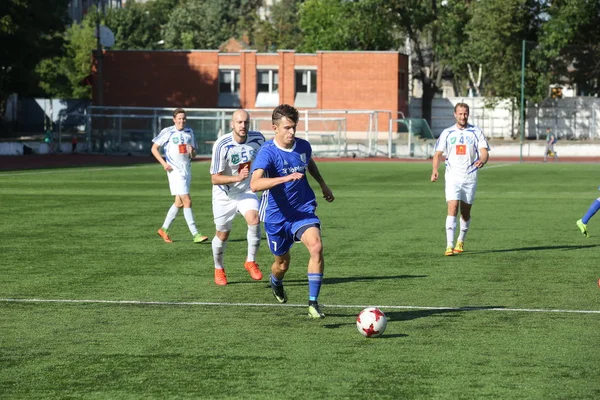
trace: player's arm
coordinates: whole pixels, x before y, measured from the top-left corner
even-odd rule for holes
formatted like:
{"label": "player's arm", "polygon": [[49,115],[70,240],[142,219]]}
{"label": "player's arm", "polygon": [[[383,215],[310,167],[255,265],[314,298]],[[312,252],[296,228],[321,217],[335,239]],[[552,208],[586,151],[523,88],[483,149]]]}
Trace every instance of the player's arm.
{"label": "player's arm", "polygon": [[438,171],[440,162],[443,152],[444,151],[436,151],[434,154],[432,162],[432,169],[431,182],[436,182],[439,177],[439,173]]}
{"label": "player's arm", "polygon": [[480,151],[480,157],[478,161],[474,163],[474,166],[478,168],[482,168],[487,162],[489,158],[489,153],[487,147],[483,147],[479,149]]}
{"label": "player's arm", "polygon": [[311,175],[319,184],[321,188],[324,197],[327,202],[332,202],[335,198],[331,190],[327,185],[322,177],[316,164],[313,159],[310,159],[308,163],[308,170]]}
{"label": "player's arm", "polygon": [[268,190],[276,186],[290,181],[299,180],[303,178],[304,174],[297,172],[287,175],[279,177],[270,178],[264,177],[264,169],[256,169],[252,174],[250,183],[250,187],[253,192]]}
{"label": "player's arm", "polygon": [[222,172],[214,174],[211,174],[211,183],[214,185],[226,185],[243,181],[244,179],[248,178],[249,174],[249,167],[247,166],[241,170],[236,176],[224,175]]}
{"label": "player's arm", "polygon": [[151,149],[151,152],[156,159],[163,167],[165,171],[171,171],[172,167],[167,163],[161,155],[159,150],[160,146],[156,143],[153,143],[153,145]]}

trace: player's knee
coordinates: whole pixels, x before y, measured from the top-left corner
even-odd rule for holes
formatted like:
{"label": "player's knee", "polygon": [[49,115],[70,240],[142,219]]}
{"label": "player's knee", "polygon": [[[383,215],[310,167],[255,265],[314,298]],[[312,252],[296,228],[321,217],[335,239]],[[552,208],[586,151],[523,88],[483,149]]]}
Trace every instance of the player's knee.
{"label": "player's knee", "polygon": [[317,237],[309,241],[307,241],[306,246],[308,250],[311,257],[322,257],[323,247],[323,245],[320,237]]}
{"label": "player's knee", "polygon": [[281,273],[286,273],[289,268],[289,260],[285,260],[287,261],[275,261],[273,265],[274,269]]}

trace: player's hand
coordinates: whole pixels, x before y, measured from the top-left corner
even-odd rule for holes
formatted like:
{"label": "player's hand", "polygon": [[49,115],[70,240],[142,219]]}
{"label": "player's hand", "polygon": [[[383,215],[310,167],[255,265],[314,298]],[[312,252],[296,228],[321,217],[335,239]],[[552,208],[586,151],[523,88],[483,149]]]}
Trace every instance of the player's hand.
{"label": "player's hand", "polygon": [[245,165],[243,168],[238,171],[238,181],[240,182],[248,178],[249,177],[250,167],[249,165]]}
{"label": "player's hand", "polygon": [[186,146],[187,153],[192,159],[195,155],[194,154],[194,147],[188,144]]}
{"label": "player's hand", "polygon": [[300,180],[304,178],[304,174],[298,172],[294,172],[294,173],[287,175],[286,178],[285,182],[295,181]]}
{"label": "player's hand", "polygon": [[324,199],[328,202],[330,202],[334,201],[335,198],[332,192],[329,188],[328,186],[324,185],[322,188],[323,195]]}
{"label": "player's hand", "polygon": [[435,172],[432,172],[431,178],[431,182],[436,182],[439,176],[439,175],[438,171],[433,171]]}
{"label": "player's hand", "polygon": [[173,170],[172,166],[167,163],[165,163],[165,165],[163,167],[166,172],[171,172]]}
{"label": "player's hand", "polygon": [[480,160],[476,161],[473,165],[478,169],[482,168],[485,164],[485,163]]}

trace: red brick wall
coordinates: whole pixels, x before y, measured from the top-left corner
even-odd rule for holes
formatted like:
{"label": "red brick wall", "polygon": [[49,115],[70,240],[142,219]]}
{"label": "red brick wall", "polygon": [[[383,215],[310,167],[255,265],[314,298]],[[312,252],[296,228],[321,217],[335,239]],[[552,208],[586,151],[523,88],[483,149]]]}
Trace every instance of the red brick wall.
{"label": "red brick wall", "polygon": [[[218,66],[232,65],[239,66],[241,76],[240,101],[243,108],[255,109],[256,91],[256,67],[261,65],[277,66],[279,70],[279,91],[281,103],[293,104],[295,93],[295,66],[317,66],[317,109],[332,110],[390,110],[395,118],[398,111],[408,114],[408,57],[396,52],[320,52],[316,54],[297,54],[293,51],[280,51],[276,53],[258,53],[252,50],[244,50],[237,54],[225,54],[214,51],[106,51],[103,60],[103,105],[111,106],[216,108],[218,103]],[[93,103],[98,104],[97,91],[93,90]],[[378,130],[383,130],[381,122]]]}

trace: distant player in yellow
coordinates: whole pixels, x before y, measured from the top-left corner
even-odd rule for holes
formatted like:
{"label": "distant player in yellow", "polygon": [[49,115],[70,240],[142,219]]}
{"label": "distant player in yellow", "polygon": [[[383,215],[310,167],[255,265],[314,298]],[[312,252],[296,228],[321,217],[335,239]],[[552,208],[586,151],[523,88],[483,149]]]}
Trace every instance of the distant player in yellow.
{"label": "distant player in yellow", "polygon": [[213,186],[212,205],[216,232],[212,242],[212,246],[215,269],[214,283],[221,286],[228,285],[224,267],[224,253],[234,218],[238,213],[243,216],[247,224],[247,237],[248,249],[247,256],[244,266],[253,280],[262,280],[262,273],[255,259],[260,243],[261,236],[259,214],[259,203],[257,195],[250,190],[250,171],[251,165],[265,140],[264,136],[259,132],[249,130],[250,118],[248,112],[242,109],[238,109],[233,113],[230,125],[233,131],[218,138],[213,147],[210,171]]}
{"label": "distant player in yellow", "polygon": [[[442,155],[445,155],[445,195],[447,204],[446,233],[447,242],[445,255],[450,256],[464,251],[464,243],[471,221],[471,208],[475,198],[478,170],[487,163],[489,155],[489,145],[480,128],[468,123],[469,107],[466,103],[456,103],[454,110],[456,124],[444,130],[438,138],[433,159],[431,181],[436,182],[439,176],[438,169]],[[457,242],[454,248],[454,238],[459,208],[461,216],[460,221],[460,231]]]}
{"label": "distant player in yellow", "polygon": [[[194,134],[192,129],[186,127],[186,112],[178,107],[173,113],[174,125],[163,129],[158,136],[154,138],[151,152],[167,173],[171,194],[175,197],[175,201],[168,211],[162,227],[157,232],[167,244],[172,242],[168,232],[168,228],[177,215],[180,208],[183,208],[183,213],[194,242],[199,243],[206,241],[209,237],[201,235],[196,227],[192,209],[192,200],[190,195],[191,173],[191,159],[196,156]],[[161,155],[159,149],[164,148],[165,160]]]}

